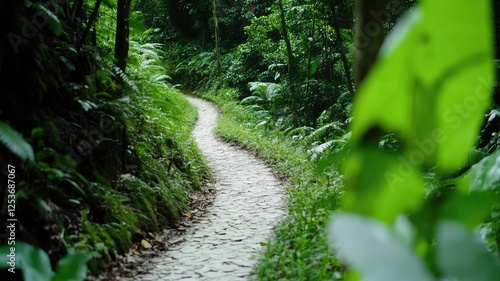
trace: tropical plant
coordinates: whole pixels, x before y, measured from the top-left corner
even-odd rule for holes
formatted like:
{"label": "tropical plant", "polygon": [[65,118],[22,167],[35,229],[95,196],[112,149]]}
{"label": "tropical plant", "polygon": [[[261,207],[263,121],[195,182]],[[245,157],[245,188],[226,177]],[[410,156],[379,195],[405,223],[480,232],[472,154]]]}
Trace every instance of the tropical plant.
{"label": "tropical plant", "polygon": [[[91,253],[85,253],[72,251],[60,260],[57,265],[56,271],[52,271],[49,257],[46,252],[32,245],[17,240],[15,247],[4,245],[0,247],[0,269],[7,269],[5,268],[13,269],[9,273],[13,275],[21,273],[15,271],[22,271],[23,281],[83,281],[87,275],[87,263],[91,256]],[[15,248],[15,251],[10,250]]]}
{"label": "tropical plant", "polygon": [[0,142],[4,144],[9,150],[23,160],[29,160],[34,161],[34,155],[33,150],[30,144],[26,142],[20,134],[9,126],[9,125],[5,123],[0,121]]}
{"label": "tropical plant", "polygon": [[[498,222],[493,210],[498,207],[499,199],[497,190],[498,171],[495,164],[498,154],[487,157],[472,167],[466,175],[455,179],[451,175],[467,164],[470,149],[474,146],[484,113],[488,106],[493,83],[493,47],[491,35],[491,16],[490,1],[485,0],[473,3],[465,1],[422,1],[404,19],[385,42],[378,61],[356,95],[353,112],[351,151],[345,163],[346,187],[341,210],[333,216],[330,228],[331,239],[339,255],[352,269],[348,279],[381,280],[424,280],[496,280],[500,274],[500,265],[495,257],[486,250],[485,244],[474,230],[482,227],[484,222]],[[401,144],[398,150],[378,150],[378,139],[390,130]],[[430,174],[437,185],[431,193],[425,186]],[[451,38],[459,40],[460,44],[451,43]],[[385,83],[389,77],[398,81]],[[496,236],[490,231],[486,237]],[[465,27],[474,25],[474,30]],[[465,112],[469,118],[462,117]]]}

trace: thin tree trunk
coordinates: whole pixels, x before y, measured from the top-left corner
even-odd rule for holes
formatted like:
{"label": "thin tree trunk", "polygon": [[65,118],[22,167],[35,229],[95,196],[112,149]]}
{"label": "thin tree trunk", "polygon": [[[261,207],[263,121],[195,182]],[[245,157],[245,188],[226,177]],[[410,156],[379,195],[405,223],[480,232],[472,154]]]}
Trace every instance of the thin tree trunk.
{"label": "thin tree trunk", "polygon": [[370,70],[376,59],[377,55],[385,37],[383,17],[388,13],[385,9],[386,0],[355,0],[355,18],[354,59],[354,71],[355,85],[357,89]]}
{"label": "thin tree trunk", "polygon": [[[496,49],[495,57],[496,59],[500,59],[500,1],[496,0],[497,1],[493,1],[494,5],[494,22],[495,42]],[[499,85],[500,77],[500,71],[497,67],[496,70],[496,75],[497,83],[495,87],[494,92],[493,99],[496,104],[500,106],[500,89]]]}
{"label": "thin tree trunk", "polygon": [[128,55],[129,45],[129,26],[130,22],[131,0],[118,0],[117,15],[116,35],[115,40],[115,57],[118,67],[124,72],[126,71],[126,67]]}
{"label": "thin tree trunk", "polygon": [[310,37],[314,39],[310,41],[309,48],[308,58],[307,67],[307,79],[305,93],[308,93],[309,89],[311,73],[312,61],[312,55],[314,43],[315,30],[316,20],[316,14],[314,13],[316,6],[314,6],[313,11],[314,14],[313,15],[312,25],[310,35]]}
{"label": "thin tree trunk", "polygon": [[97,18],[99,8],[102,1],[103,0],[97,0],[94,6],[94,8],[87,23],[84,31],[79,41],[78,46],[79,48],[83,45],[90,30],[92,26]]}
{"label": "thin tree trunk", "polygon": [[[371,69],[377,57],[380,48],[385,37],[383,26],[386,19],[382,18],[381,15],[387,16],[388,11],[384,10],[387,0],[355,0],[355,27],[354,50],[354,76],[356,89],[359,89],[363,81]],[[378,127],[374,127],[363,136],[363,141],[367,144],[377,147],[380,139],[385,133]]]}
{"label": "thin tree trunk", "polygon": [[343,42],[340,29],[340,25],[337,17],[336,8],[334,4],[334,0],[330,0],[329,3],[332,15],[332,21],[335,32],[336,35],[338,48],[340,49],[341,58],[343,65],[346,77],[348,90],[350,91],[350,93],[354,95],[354,91],[352,79],[351,74],[351,68],[348,62],[346,49]]}
{"label": "thin tree trunk", "polygon": [[217,63],[217,70],[220,70],[221,66],[220,61],[220,37],[218,23],[217,15],[216,0],[212,0],[212,7],[214,24],[215,36],[215,47]]}
{"label": "thin tree trunk", "polygon": [[282,31],[286,46],[287,50],[288,62],[288,76],[290,85],[289,88],[291,98],[291,102],[292,120],[294,126],[298,125],[296,99],[295,83],[296,70],[295,61],[288,32],[283,4],[282,0],[278,1],[280,12]]}
{"label": "thin tree trunk", "polygon": [[74,24],[75,19],[80,13],[82,9],[83,4],[83,0],[75,0],[74,3],[71,14],[70,21]]}

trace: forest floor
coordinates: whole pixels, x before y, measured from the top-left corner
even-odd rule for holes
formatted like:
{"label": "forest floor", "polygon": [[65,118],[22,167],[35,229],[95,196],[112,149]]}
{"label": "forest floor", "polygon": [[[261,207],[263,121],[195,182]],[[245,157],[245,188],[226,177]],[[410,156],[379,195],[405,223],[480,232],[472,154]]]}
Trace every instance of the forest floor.
{"label": "forest floor", "polygon": [[222,141],[214,133],[219,114],[215,105],[201,99],[188,96],[188,100],[197,107],[199,116],[193,135],[200,149],[207,159],[214,175],[216,195],[213,204],[199,220],[182,235],[171,239],[168,244],[172,246],[158,256],[148,261],[146,267],[139,271],[146,273],[132,277],[133,279],[123,278],[119,280],[246,280],[251,274],[251,270],[265,247],[273,229],[286,212],[284,187],[274,176],[272,171],[263,161],[240,149]]}

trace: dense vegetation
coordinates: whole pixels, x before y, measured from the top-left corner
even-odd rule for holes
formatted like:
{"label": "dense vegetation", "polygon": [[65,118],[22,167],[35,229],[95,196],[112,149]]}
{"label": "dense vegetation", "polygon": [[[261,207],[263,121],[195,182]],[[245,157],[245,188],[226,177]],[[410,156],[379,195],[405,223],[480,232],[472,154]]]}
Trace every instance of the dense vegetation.
{"label": "dense vegetation", "polygon": [[[412,279],[433,275],[439,278],[466,278],[469,273],[473,280],[494,280],[498,270],[494,262],[484,261],[484,276],[475,270],[482,262],[474,263],[459,272],[440,261],[442,255],[456,265],[466,263],[467,255],[488,257],[458,226],[462,223],[479,232],[490,253],[497,257],[499,235],[495,201],[486,200],[490,193],[475,194],[477,189],[495,190],[493,168],[497,154],[487,157],[498,148],[498,90],[495,89],[492,101],[488,103],[493,66],[492,21],[489,3],[476,7],[452,8],[452,3],[432,5],[425,1],[419,6],[413,1],[353,1],[287,1],[261,2],[258,7],[246,2],[239,6],[240,18],[250,18],[242,29],[247,39],[235,46],[224,44],[226,31],[237,26],[219,28],[220,39],[213,38],[206,48],[206,38],[185,43],[176,39],[168,43],[173,76],[219,104],[225,114],[220,122],[218,134],[257,152],[275,166],[284,178],[289,180],[289,215],[279,226],[266,252],[255,270],[259,280],[306,280],[355,279],[359,275],[376,280]],[[411,30],[411,19],[399,24],[401,15],[409,11],[415,18],[420,11],[434,15],[418,24],[430,28],[410,36],[442,39],[426,49],[414,38],[400,46],[398,40]],[[389,62],[380,62],[364,92],[363,82],[374,63],[385,38],[397,24],[402,31],[390,37],[384,49],[399,50]],[[345,260],[340,261],[328,243],[327,227],[331,211],[340,209],[347,214],[334,220],[331,232],[335,246],[349,249],[341,253]],[[417,103],[414,99],[404,100],[416,90],[407,85],[422,75],[423,88],[416,91],[423,99]],[[449,249],[436,248],[434,241],[439,240],[443,232],[463,237],[447,239]],[[462,260],[449,253],[457,244],[469,245]],[[228,7],[221,4],[218,19],[231,17],[238,4]],[[468,64],[479,59],[470,52],[484,53],[483,69]],[[476,87],[482,88],[481,103],[469,100]],[[465,17],[467,24],[477,27],[470,33],[460,32]],[[220,63],[217,59],[216,39],[222,42]],[[383,260],[380,255],[385,251],[394,256],[394,260]],[[441,56],[442,61],[424,56],[432,51]],[[436,143],[434,133],[440,139],[442,133],[448,137],[445,143]],[[360,97],[354,104],[356,112],[350,112],[355,91]],[[414,153],[424,153],[424,159],[413,162]],[[350,213],[381,220],[383,224],[355,216]],[[441,90],[439,83],[456,85],[451,89]],[[418,273],[412,269],[423,264],[429,268]],[[354,7],[358,29],[354,30],[352,16]],[[464,75],[481,76],[481,84]],[[385,237],[369,236],[373,232],[384,232]],[[392,244],[384,244],[376,238],[392,240]],[[371,262],[363,263],[363,256],[368,256]],[[449,17],[440,21],[445,10]],[[449,220],[461,223],[448,226]],[[388,275],[377,275],[377,269]],[[399,235],[406,243],[397,242]],[[226,38],[234,43],[232,34]],[[414,61],[409,58],[421,53]],[[199,79],[181,80],[193,76]],[[470,177],[477,179],[467,184]],[[500,29],[495,25],[495,35]]]}
{"label": "dense vegetation", "polygon": [[[160,45],[149,40],[152,30],[146,30],[136,13],[127,16],[131,21],[130,35],[126,37],[128,51],[125,55],[127,66],[119,66],[113,38],[117,37],[116,1],[24,1],[2,3],[1,74],[0,121],[0,162],[2,178],[6,180],[8,164],[15,166],[16,211],[16,239],[39,247],[48,253],[53,266],[70,250],[75,250],[96,253],[88,265],[93,272],[104,269],[107,262],[128,251],[133,242],[139,241],[149,232],[161,232],[164,228],[173,226],[189,205],[188,194],[199,189],[209,175],[206,166],[190,136],[190,130],[194,124],[196,116],[194,108],[169,83],[163,64],[163,52]],[[7,203],[7,185],[1,184],[2,201],[1,218],[4,222],[9,215]],[[7,237],[3,236],[2,244],[7,243]]]}
{"label": "dense vegetation", "polygon": [[[20,239],[48,251],[53,266],[71,249],[99,253],[88,265],[96,272],[102,259],[108,261],[125,251],[146,231],[156,231],[173,224],[187,206],[187,193],[199,189],[209,172],[189,136],[196,113],[175,88],[186,88],[217,103],[223,112],[217,134],[252,151],[268,161],[288,184],[289,215],[280,223],[254,271],[260,280],[496,280],[500,274],[500,220],[498,215],[500,116],[500,88],[494,84],[500,73],[495,61],[500,58],[500,4],[496,1],[331,0],[225,1],[162,0],[33,1],[2,3],[3,33],[0,50],[0,143],[0,166],[15,165],[19,179],[16,183]],[[7,206],[2,204],[2,221],[8,216]],[[0,192],[7,195],[7,188],[2,186]]]}

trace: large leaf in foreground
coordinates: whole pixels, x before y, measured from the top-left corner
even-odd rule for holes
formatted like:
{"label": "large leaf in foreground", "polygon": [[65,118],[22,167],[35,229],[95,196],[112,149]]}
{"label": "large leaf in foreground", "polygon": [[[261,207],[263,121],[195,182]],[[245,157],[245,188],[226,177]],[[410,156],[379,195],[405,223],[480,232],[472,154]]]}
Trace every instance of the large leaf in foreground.
{"label": "large leaf in foreground", "polygon": [[340,258],[360,272],[363,277],[362,281],[381,281],[394,280],[417,281],[429,281],[434,280],[426,269],[423,263],[397,233],[381,222],[353,214],[345,213],[341,213],[333,216],[332,221],[329,227],[329,235]]}
{"label": "large leaf in foreground", "polygon": [[474,281],[487,281],[498,280],[500,275],[500,264],[486,250],[485,246],[480,243],[479,240],[472,236],[465,227],[459,223],[451,221],[442,221],[438,226],[437,238],[438,254],[438,262],[442,273],[447,280]]}
{"label": "large leaf in foreground", "polygon": [[493,84],[494,70],[491,23],[491,1],[449,0],[432,1],[426,0],[413,10],[411,14],[397,26],[384,45],[378,62],[357,93],[353,111],[353,140],[361,140],[373,127],[380,126],[384,130],[396,132],[407,144],[412,152],[422,154],[425,162],[432,167],[439,162],[439,170],[445,172],[452,171],[466,164],[469,149],[473,146],[485,111],[488,105]]}

